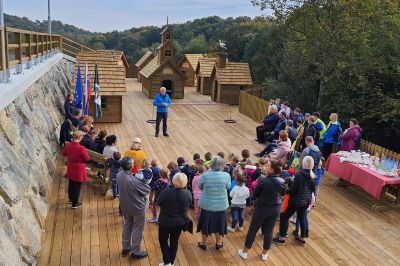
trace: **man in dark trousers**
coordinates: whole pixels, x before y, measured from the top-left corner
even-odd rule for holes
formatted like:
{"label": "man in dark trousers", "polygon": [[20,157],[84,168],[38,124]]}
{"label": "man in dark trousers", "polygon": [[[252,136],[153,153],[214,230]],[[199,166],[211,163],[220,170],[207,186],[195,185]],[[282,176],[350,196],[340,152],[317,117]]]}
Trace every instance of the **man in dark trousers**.
{"label": "man in dark trousers", "polygon": [[274,105],[272,105],[270,113],[263,119],[263,124],[259,126],[257,126],[256,131],[257,139],[255,140],[261,143],[265,143],[265,133],[268,132],[272,132],[275,128],[279,121],[279,119],[278,108]]}
{"label": "man in dark trousers", "polygon": [[170,98],[168,94],[166,94],[166,90],[165,86],[160,88],[160,93],[157,94],[154,99],[153,104],[153,105],[157,107],[156,126],[155,138],[159,136],[160,123],[162,119],[163,122],[163,135],[167,137],[169,137],[169,135],[167,131],[167,125],[168,109],[170,105],[171,107],[171,102]]}

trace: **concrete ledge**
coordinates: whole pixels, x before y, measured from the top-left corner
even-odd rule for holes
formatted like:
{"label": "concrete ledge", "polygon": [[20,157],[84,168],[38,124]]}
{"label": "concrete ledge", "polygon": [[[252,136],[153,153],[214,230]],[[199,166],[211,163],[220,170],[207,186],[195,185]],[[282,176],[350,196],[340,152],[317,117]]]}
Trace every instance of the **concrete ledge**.
{"label": "concrete ledge", "polygon": [[53,57],[49,58],[38,64],[29,69],[25,69],[22,73],[16,75],[12,75],[12,80],[7,83],[0,83],[0,111],[2,110],[15,100],[19,96],[22,94],[36,82],[46,73],[57,64],[64,58],[70,61],[70,58],[66,58],[64,54],[60,53],[56,53]]}

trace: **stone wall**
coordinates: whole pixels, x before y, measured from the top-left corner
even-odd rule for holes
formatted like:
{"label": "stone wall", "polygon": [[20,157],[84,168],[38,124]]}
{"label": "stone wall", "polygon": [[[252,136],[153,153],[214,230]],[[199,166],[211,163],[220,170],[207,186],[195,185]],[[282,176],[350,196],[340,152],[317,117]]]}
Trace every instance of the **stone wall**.
{"label": "stone wall", "polygon": [[52,185],[52,174],[54,170],[54,161],[59,150],[58,139],[58,128],[63,119],[63,105],[65,96],[71,85],[73,74],[73,63],[65,59],[62,59],[13,102],[0,111],[0,265],[35,265],[41,248],[41,238],[48,209],[47,197]]}

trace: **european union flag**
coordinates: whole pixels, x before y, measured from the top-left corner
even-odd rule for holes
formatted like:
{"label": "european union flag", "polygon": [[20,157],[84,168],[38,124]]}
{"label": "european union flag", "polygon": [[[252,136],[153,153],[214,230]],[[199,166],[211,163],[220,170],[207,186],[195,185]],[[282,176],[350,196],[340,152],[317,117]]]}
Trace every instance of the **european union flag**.
{"label": "european union flag", "polygon": [[82,111],[83,105],[83,88],[81,76],[80,66],[78,65],[77,75],[76,86],[75,96],[74,105],[75,107],[81,109]]}

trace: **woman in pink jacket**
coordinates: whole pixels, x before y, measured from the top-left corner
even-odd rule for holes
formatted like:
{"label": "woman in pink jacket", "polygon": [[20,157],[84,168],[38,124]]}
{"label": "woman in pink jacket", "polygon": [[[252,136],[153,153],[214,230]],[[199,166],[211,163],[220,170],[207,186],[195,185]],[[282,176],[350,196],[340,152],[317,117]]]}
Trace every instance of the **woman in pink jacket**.
{"label": "woman in pink jacket", "polygon": [[199,181],[201,177],[205,170],[205,167],[201,165],[198,168],[198,172],[194,177],[192,181],[192,190],[194,202],[194,206],[195,212],[196,221],[199,221],[200,213],[200,208],[198,204],[198,202],[201,196],[202,192],[199,187]]}
{"label": "woman in pink jacket", "polygon": [[359,125],[357,120],[353,118],[351,120],[350,118],[349,128],[345,130],[345,131],[341,136],[340,135],[338,139],[342,141],[340,150],[345,151],[349,151],[358,149],[360,147],[357,147],[357,142],[360,137],[362,132],[362,128]]}
{"label": "woman in pink jacket", "polygon": [[285,130],[281,130],[279,134],[279,141],[277,147],[274,151],[269,154],[270,159],[275,161],[279,161],[286,162],[287,160],[288,153],[290,152],[291,146],[291,142],[289,138],[288,139],[288,134]]}

